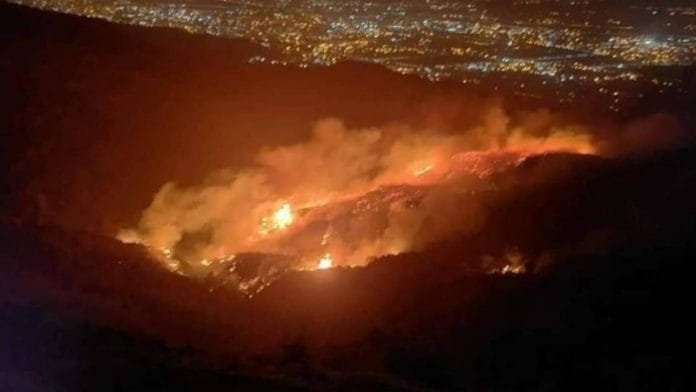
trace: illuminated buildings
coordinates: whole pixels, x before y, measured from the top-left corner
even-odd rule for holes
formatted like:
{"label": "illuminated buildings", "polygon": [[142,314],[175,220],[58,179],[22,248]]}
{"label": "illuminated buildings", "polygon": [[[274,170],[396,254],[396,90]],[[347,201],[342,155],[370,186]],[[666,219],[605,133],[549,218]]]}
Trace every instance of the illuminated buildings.
{"label": "illuminated buildings", "polygon": [[[668,87],[678,87],[680,81],[663,75],[657,78],[645,70],[650,67],[681,66],[693,64],[696,60],[696,6],[619,6],[591,0],[561,0],[550,2],[523,0],[499,2],[492,0],[465,2],[450,0],[341,1],[335,0],[264,1],[256,0],[158,1],[154,0],[15,0],[23,4],[131,24],[180,28],[190,32],[245,38],[271,48],[278,53],[278,57],[255,56],[248,61],[300,66],[328,65],[347,60],[354,60],[377,63],[400,73],[415,74],[431,80],[457,80],[463,83],[478,83],[489,74],[506,74],[519,79],[527,75],[541,79],[541,84],[594,86],[611,89],[614,82],[645,83]],[[522,81],[513,83],[516,94],[525,95],[532,83]],[[567,94],[560,99],[574,100],[573,94]],[[625,93],[620,91],[616,101]]]}

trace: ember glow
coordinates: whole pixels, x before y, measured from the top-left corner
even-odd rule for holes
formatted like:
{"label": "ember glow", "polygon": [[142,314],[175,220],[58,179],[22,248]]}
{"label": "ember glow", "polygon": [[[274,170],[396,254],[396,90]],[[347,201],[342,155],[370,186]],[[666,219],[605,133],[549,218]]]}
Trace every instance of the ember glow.
{"label": "ember glow", "polygon": [[333,258],[331,254],[327,253],[323,256],[322,256],[317,265],[317,269],[322,270],[328,269],[332,267],[333,265]]}
{"label": "ember glow", "polygon": [[[255,164],[199,186],[188,188],[167,184],[156,194],[137,227],[119,234],[120,240],[145,244],[170,266],[175,260],[189,274],[204,276],[220,261],[241,254],[284,255],[284,268],[303,270],[326,269],[337,265],[360,266],[377,257],[414,250],[443,239],[453,232],[466,232],[482,223],[486,211],[465,197],[471,192],[488,187],[486,180],[495,173],[514,167],[530,156],[552,152],[595,153],[596,149],[590,136],[577,127],[553,127],[530,134],[523,127],[509,127],[509,120],[499,108],[484,115],[483,125],[456,134],[398,128],[351,130],[336,120],[323,120],[314,127],[312,139],[304,143],[265,149],[258,153]],[[155,249],[168,249],[162,255]]]}
{"label": "ember glow", "polygon": [[428,164],[426,165],[425,165],[416,170],[415,170],[414,174],[416,177],[420,177],[428,173],[433,169],[433,165],[432,164]]}
{"label": "ember glow", "polygon": [[283,203],[278,209],[274,211],[272,215],[263,219],[258,233],[267,234],[274,231],[281,230],[288,228],[294,221],[293,212],[291,206],[287,203]]}

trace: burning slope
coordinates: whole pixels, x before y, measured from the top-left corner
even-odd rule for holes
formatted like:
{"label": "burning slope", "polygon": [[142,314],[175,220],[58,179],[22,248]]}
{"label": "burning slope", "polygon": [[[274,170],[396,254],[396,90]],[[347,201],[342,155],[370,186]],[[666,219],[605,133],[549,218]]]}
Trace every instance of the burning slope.
{"label": "burning slope", "polygon": [[[119,235],[121,241],[143,243],[166,260],[171,268],[187,275],[208,276],[214,267],[245,254],[272,254],[285,256],[284,267],[272,267],[266,274],[274,275],[280,269],[326,269],[331,267],[364,265],[375,257],[417,249],[444,238],[454,232],[465,232],[479,225],[484,215],[482,209],[467,198],[471,193],[484,190],[491,185],[486,181],[493,173],[516,166],[530,156],[552,152],[593,153],[597,151],[590,135],[572,127],[563,129],[551,127],[534,136],[524,129],[508,127],[508,120],[499,108],[493,108],[480,126],[458,134],[442,134],[398,128],[350,130],[337,120],[325,120],[316,124],[312,139],[305,143],[261,150],[256,158],[256,165],[241,170],[217,173],[200,187],[183,188],[167,183],[156,195],[136,229],[123,231]],[[258,284],[241,279],[239,285],[257,288]],[[236,265],[227,267],[229,272],[237,275]]]}
{"label": "burning slope", "polygon": [[[179,273],[201,277],[209,276],[214,267],[222,263],[238,282],[239,287],[254,287],[246,292],[256,292],[272,279],[268,278],[288,269],[308,270],[364,265],[376,257],[421,249],[456,234],[472,232],[482,225],[488,212],[472,195],[497,186],[489,180],[494,174],[517,166],[530,157],[552,153],[612,155],[626,153],[625,141],[640,133],[644,143],[630,148],[637,151],[645,150],[645,144],[658,139],[657,148],[677,139],[679,131],[662,132],[660,116],[633,123],[607,137],[600,132],[572,124],[559,124],[539,118],[515,125],[500,107],[494,106],[481,115],[481,124],[457,133],[441,133],[398,126],[354,130],[348,129],[339,120],[329,119],[316,123],[311,140],[304,143],[263,149],[256,155],[255,164],[237,171],[231,169],[214,174],[200,186],[182,188],[173,183],[164,185],[144,212],[138,227],[119,233],[121,241],[143,243]],[[225,262],[245,254],[283,255],[282,267],[274,257],[262,268],[265,272],[250,279],[243,279],[237,270],[242,263],[238,261],[229,267]]]}

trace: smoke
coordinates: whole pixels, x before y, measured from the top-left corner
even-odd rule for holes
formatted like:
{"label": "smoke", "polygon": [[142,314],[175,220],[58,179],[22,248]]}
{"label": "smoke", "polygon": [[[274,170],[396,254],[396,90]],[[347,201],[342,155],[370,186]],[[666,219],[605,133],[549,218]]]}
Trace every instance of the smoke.
{"label": "smoke", "polygon": [[[249,167],[215,173],[199,186],[181,187],[173,183],[166,184],[157,192],[136,228],[119,232],[119,239],[128,242],[137,242],[176,257],[195,269],[207,267],[212,261],[247,252],[287,254],[298,260],[298,268],[312,268],[321,256],[331,252],[337,265],[361,265],[375,257],[422,248],[451,234],[476,230],[485,220],[486,210],[468,195],[485,186],[485,179],[492,173],[516,165],[528,156],[553,152],[611,155],[645,151],[649,148],[669,146],[680,138],[679,132],[658,132],[667,125],[671,129],[677,129],[668,118],[658,116],[630,124],[626,128],[603,133],[577,124],[567,124],[547,111],[530,112],[513,119],[497,104],[481,114],[478,124],[460,131],[439,132],[433,129],[416,129],[403,125],[363,129],[348,129],[339,119],[326,119],[315,123],[310,139],[304,143],[261,149]],[[286,223],[273,222],[280,210]]]}
{"label": "smoke", "polygon": [[606,155],[624,155],[647,154],[676,147],[692,141],[692,137],[679,123],[674,117],[664,114],[655,114],[649,116],[631,121],[624,127],[605,137],[599,144],[602,153]]}

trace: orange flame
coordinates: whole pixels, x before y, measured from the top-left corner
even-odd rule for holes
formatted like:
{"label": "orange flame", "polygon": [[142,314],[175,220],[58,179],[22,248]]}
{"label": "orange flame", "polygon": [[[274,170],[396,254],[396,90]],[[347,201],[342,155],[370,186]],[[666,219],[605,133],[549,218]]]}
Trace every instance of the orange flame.
{"label": "orange flame", "polygon": [[290,204],[284,203],[268,217],[263,218],[261,224],[259,231],[259,233],[264,234],[285,229],[292,225],[294,221],[294,215]]}
{"label": "orange flame", "polygon": [[333,265],[333,258],[331,254],[330,253],[326,253],[325,255],[320,258],[317,264],[317,269],[319,270],[323,270],[331,268]]}

